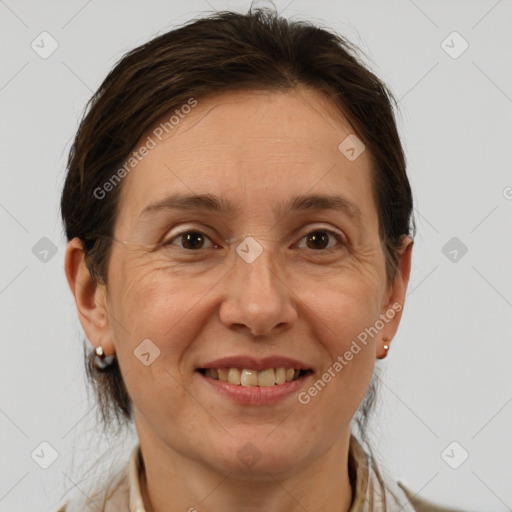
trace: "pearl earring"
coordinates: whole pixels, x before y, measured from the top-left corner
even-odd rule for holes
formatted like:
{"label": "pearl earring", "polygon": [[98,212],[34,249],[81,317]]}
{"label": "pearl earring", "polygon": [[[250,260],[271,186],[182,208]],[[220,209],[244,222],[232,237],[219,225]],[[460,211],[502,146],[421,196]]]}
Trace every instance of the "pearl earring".
{"label": "pearl earring", "polygon": [[97,357],[101,360],[103,360],[107,357],[106,356],[101,346],[101,345],[95,348],[95,353]]}
{"label": "pearl earring", "polygon": [[115,357],[115,353],[110,356],[106,356],[100,344],[99,346],[94,349],[95,357],[95,363],[98,368],[103,369],[111,365]]}

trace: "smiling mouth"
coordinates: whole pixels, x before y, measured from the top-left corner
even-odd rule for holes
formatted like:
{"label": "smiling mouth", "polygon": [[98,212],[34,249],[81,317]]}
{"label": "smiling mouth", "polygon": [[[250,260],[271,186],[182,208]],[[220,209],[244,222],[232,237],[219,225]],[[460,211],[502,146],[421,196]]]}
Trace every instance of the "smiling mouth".
{"label": "smiling mouth", "polygon": [[227,368],[201,368],[197,370],[202,375],[222,382],[226,382],[230,384],[248,387],[267,387],[279,385],[298,380],[313,371],[307,370],[278,367],[280,368],[271,368],[260,371],[251,369]]}

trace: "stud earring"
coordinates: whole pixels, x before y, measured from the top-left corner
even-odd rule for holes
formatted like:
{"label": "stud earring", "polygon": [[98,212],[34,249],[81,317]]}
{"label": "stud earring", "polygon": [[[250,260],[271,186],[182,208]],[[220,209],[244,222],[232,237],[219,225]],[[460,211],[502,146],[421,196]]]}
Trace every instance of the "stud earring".
{"label": "stud earring", "polygon": [[103,361],[106,357],[106,356],[101,346],[101,345],[95,348],[95,353],[98,358]]}
{"label": "stud earring", "polygon": [[99,346],[94,349],[95,357],[95,363],[98,368],[103,369],[111,365],[115,357],[115,353],[110,356],[106,356],[100,344]]}
{"label": "stud earring", "polygon": [[[389,343],[385,343],[383,346],[384,352],[382,355],[378,356],[378,359],[383,359],[388,355],[388,351],[390,347],[390,345]],[[389,342],[390,340],[387,338],[383,338],[384,343],[385,342]]]}

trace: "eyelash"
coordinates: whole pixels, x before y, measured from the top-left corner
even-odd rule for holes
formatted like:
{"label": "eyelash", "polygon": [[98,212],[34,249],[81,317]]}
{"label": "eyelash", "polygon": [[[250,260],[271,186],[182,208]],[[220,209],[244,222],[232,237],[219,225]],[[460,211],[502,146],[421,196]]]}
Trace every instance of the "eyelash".
{"label": "eyelash", "polygon": [[[311,249],[311,251],[316,252],[330,253],[330,252],[338,250],[347,246],[347,244],[341,235],[335,231],[324,228],[318,228],[310,231],[300,238],[301,241],[308,236],[317,233],[326,233],[334,238],[338,242],[341,247],[332,247],[325,249],[318,249],[320,250]],[[187,234],[193,233],[202,235],[212,243],[214,247],[201,248],[196,250],[187,249],[183,247],[177,247],[180,249],[189,253],[199,252],[205,249],[214,249],[219,246],[213,242],[210,237],[200,230],[188,229],[178,233],[161,243],[162,246],[172,246],[174,241],[182,237]]]}

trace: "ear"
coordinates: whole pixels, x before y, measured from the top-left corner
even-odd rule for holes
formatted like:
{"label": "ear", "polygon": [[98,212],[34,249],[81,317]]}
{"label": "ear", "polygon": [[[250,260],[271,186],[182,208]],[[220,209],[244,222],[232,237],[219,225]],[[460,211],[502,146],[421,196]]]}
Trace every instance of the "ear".
{"label": "ear", "polygon": [[404,236],[399,252],[400,256],[394,282],[388,288],[386,300],[381,312],[381,318],[384,322],[384,326],[380,333],[380,338],[377,343],[377,349],[379,358],[386,357],[387,351],[383,345],[388,344],[396,334],[402,315],[410,274],[413,242],[409,237]]}
{"label": "ear", "polygon": [[91,275],[85,264],[85,257],[81,240],[77,237],[68,242],[65,257],[65,271],[68,284],[75,300],[81,324],[90,343],[96,347],[101,345],[106,356],[110,356],[115,352],[115,348],[109,326],[109,318],[107,306],[105,285],[99,284]]}

